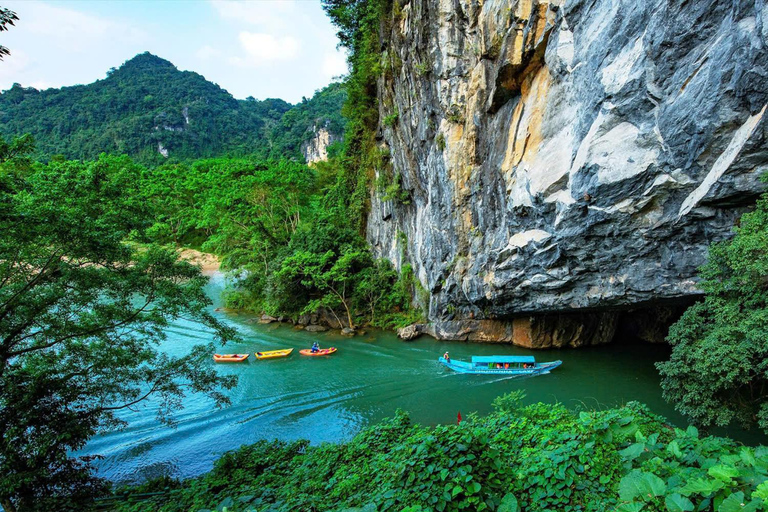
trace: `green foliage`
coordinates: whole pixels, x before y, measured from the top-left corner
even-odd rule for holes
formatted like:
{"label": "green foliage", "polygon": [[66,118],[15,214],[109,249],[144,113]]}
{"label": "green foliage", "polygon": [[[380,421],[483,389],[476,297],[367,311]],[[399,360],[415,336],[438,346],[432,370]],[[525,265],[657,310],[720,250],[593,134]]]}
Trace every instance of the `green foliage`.
{"label": "green foliage", "polygon": [[72,457],[97,431],[123,425],[115,413],[155,395],[158,419],[169,422],[187,392],[203,392],[224,404],[227,400],[220,390],[234,386],[232,378],[220,379],[209,364],[210,346],[196,346],[184,358],[170,357],[157,349],[170,322],[182,316],[205,324],[219,343],[234,336],[234,332],[214,319],[206,310],[210,302],[202,289],[207,281],[194,266],[178,261],[175,253],[151,244],[140,248],[126,241],[144,237],[154,218],[139,189],[142,169],[125,157],[102,157],[96,162],[55,162],[29,165],[20,151],[29,141],[0,142],[0,314],[0,503],[6,511],[60,509],[93,493],[103,483],[91,475],[91,459]]}
{"label": "green foliage", "polygon": [[349,50],[350,73],[347,80],[348,97],[343,112],[348,121],[345,137],[345,149],[335,190],[328,198],[336,201],[335,207],[346,211],[354,228],[363,233],[368,204],[369,191],[379,158],[375,137],[378,122],[377,79],[382,74],[382,60],[389,66],[392,62],[391,58],[382,59],[379,34],[383,20],[389,16],[391,9],[391,0],[322,0],[323,8],[339,30],[337,34],[341,44]]}
{"label": "green foliage", "polygon": [[339,137],[345,132],[346,120],[341,113],[343,105],[347,97],[346,87],[344,83],[336,82],[319,91],[310,99],[304,98],[301,102],[283,114],[278,123],[266,133],[266,137],[269,142],[270,148],[269,156],[277,159],[285,157],[303,161],[302,145],[306,143],[321,129],[327,130],[333,137]]}
{"label": "green foliage", "polygon": [[763,510],[766,505],[764,493],[768,476],[768,452],[762,447],[755,449],[738,445],[730,440],[712,437],[701,438],[695,428],[684,430],[676,429],[670,438],[662,442],[656,433],[647,437],[638,432],[635,441],[621,453],[634,469],[622,478],[618,486],[623,510],[639,509],[679,511],[708,510]]}
{"label": "green foliage", "polygon": [[422,62],[414,65],[414,69],[416,70],[418,74],[424,76],[428,75],[431,71],[432,68],[430,63],[426,62]]}
{"label": "green foliage", "polygon": [[448,120],[453,123],[459,124],[463,124],[465,120],[464,115],[460,106],[456,104],[452,104],[449,109],[446,116]]}
{"label": "green foliage", "polygon": [[439,133],[436,138],[436,142],[437,146],[440,151],[444,151],[444,150],[446,146],[446,142],[445,137],[443,133]]}
{"label": "green foliage", "polygon": [[394,127],[397,122],[399,118],[399,114],[396,110],[395,112],[391,114],[384,117],[382,122],[384,126],[390,127]]}
{"label": "green foliage", "polygon": [[768,195],[758,201],[755,211],[743,215],[732,240],[715,244],[710,248],[709,262],[700,269],[702,278],[701,288],[706,292],[704,300],[689,308],[678,322],[673,325],[667,338],[673,349],[669,362],[659,363],[665,398],[698,425],[703,427],[722,426],[735,422],[747,427],[758,427],[768,432],[768,284]]}
{"label": "green foliage", "polygon": [[[0,7],[0,32],[9,30],[8,26],[15,26],[14,21],[18,21],[19,19],[16,13],[6,8]],[[4,57],[10,55],[10,50],[4,46],[0,45],[0,61],[2,61]]]}
{"label": "green foliage", "polygon": [[191,164],[172,164],[142,170],[141,196],[155,213],[155,223],[146,230],[148,238],[157,242],[196,246],[219,255],[225,268],[236,270],[235,285],[224,292],[224,302],[227,307],[294,317],[322,309],[337,319],[339,324],[354,326],[361,323],[385,327],[399,326],[404,322],[422,317],[411,306],[412,289],[401,284],[401,278],[389,263],[374,261],[365,240],[351,225],[348,208],[332,200],[338,185],[338,159],[319,163],[314,169],[286,160],[272,161],[255,158],[221,158],[197,161]]}
{"label": "green foliage", "polygon": [[574,511],[655,510],[659,511],[728,510],[763,510],[768,492],[768,449],[741,447],[729,440],[710,437],[700,438],[695,431],[672,430],[644,407],[634,403],[621,408],[602,411],[574,413],[558,405],[534,404],[523,408],[520,393],[496,399],[497,412],[483,418],[472,415],[460,425],[441,425],[431,428],[413,425],[403,412],[364,431],[346,444],[311,445],[261,442],[226,455],[208,475],[181,483],[179,488],[141,508],[115,507],[119,511],[153,510],[171,512],[212,508],[227,502],[233,511],[343,510],[398,511],[490,511],[503,512],[558,510]]}
{"label": "green foliage", "polygon": [[238,156],[257,154],[262,157],[302,159],[301,147],[321,126],[338,137],[343,133],[345,122],[339,111],[347,95],[342,84],[332,84],[294,107],[279,99],[253,100],[236,100],[228,92],[194,72],[180,71],[169,62],[148,53],[143,53],[124,63],[120,68],[110,71],[105,79],[90,84],[40,91],[15,85],[0,95],[0,134],[20,136],[30,132],[37,141],[36,158],[48,160],[57,155],[78,159],[93,159],[103,152],[129,155],[143,163],[160,164],[167,160],[158,152],[160,147],[167,149],[171,162],[225,155]]}
{"label": "green foliage", "polygon": [[385,188],[382,200],[386,201],[391,200],[401,204],[410,204],[410,192],[402,187],[402,176],[398,171],[395,175],[390,184]]}

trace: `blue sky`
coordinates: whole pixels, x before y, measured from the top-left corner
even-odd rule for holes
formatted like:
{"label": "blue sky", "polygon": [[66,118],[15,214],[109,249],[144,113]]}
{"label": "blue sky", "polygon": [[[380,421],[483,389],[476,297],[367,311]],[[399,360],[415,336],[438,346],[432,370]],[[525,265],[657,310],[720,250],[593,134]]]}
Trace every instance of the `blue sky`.
{"label": "blue sky", "polygon": [[281,98],[294,103],[329,83],[333,77],[346,73],[345,54],[336,48],[335,30],[321,8],[320,0],[108,0],[70,1],[0,0],[0,5],[16,12],[21,20],[7,32],[0,33],[0,43],[11,50],[11,56],[0,62],[0,90],[7,90],[15,82],[40,89],[93,82],[104,77],[108,69],[118,66],[138,53],[148,51],[172,62],[180,69],[198,72],[239,98]]}

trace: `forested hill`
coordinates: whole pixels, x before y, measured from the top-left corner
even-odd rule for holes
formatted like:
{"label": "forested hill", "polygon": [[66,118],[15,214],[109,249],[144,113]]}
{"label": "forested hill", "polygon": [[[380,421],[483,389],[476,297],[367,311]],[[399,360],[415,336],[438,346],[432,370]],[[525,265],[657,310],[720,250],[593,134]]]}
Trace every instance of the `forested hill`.
{"label": "forested hill", "polygon": [[0,94],[0,133],[6,137],[32,133],[37,141],[37,158],[47,160],[58,154],[70,159],[92,159],[102,152],[127,154],[144,163],[149,163],[226,155],[255,155],[303,159],[301,148],[321,126],[338,136],[343,133],[344,121],[340,113],[346,94],[341,84],[332,84],[296,106],[279,99],[238,100],[225,90],[194,72],[178,70],[172,63],[149,53],[142,53],[109,71],[106,78],[90,84],[41,91],[16,85]]}

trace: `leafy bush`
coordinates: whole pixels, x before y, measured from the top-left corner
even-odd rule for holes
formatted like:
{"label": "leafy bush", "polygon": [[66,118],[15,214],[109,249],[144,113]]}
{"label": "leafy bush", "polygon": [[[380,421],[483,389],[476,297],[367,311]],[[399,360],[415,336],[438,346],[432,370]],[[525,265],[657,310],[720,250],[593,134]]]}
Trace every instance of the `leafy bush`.
{"label": "leafy bush", "polygon": [[391,114],[384,117],[382,121],[383,125],[389,127],[394,127],[394,126],[397,122],[399,118],[399,114],[396,110],[395,112]]}
{"label": "leafy bush", "polygon": [[702,427],[723,426],[736,422],[746,427],[757,427],[768,433],[768,375],[765,362],[768,358],[768,233],[768,195],[763,195],[753,212],[742,215],[734,239],[714,244],[710,249],[708,263],[699,270],[703,279],[700,286],[706,293],[704,301],[691,306],[671,329],[667,339],[672,346],[671,360],[657,364],[662,376],[664,395],[677,409]]}

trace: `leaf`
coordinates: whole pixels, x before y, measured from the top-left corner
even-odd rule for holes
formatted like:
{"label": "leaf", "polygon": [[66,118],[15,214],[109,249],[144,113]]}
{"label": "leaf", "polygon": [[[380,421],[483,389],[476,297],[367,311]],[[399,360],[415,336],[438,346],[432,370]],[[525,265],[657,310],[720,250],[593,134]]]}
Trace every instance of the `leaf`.
{"label": "leaf", "polygon": [[752,498],[758,498],[764,500],[768,505],[768,479],[757,486],[756,490],[752,494]]}
{"label": "leaf", "polygon": [[668,495],[665,499],[665,503],[666,507],[669,512],[690,512],[694,510],[694,506],[692,502],[687,498],[680,495],[680,494],[675,493]]}
{"label": "leaf", "polygon": [[732,494],[723,500],[716,512],[755,512],[761,504],[759,500],[752,500],[745,504],[745,496],[742,491]]}
{"label": "leaf", "polygon": [[503,498],[496,512],[519,512],[519,508],[517,498],[511,493],[507,493]]}
{"label": "leaf", "polygon": [[725,485],[719,480],[708,480],[701,478],[697,478],[689,481],[680,491],[680,493],[686,496],[693,494],[700,494],[704,496],[708,496],[718,490],[722,489]]}
{"label": "leaf", "polygon": [[645,505],[645,503],[639,502],[633,502],[631,503],[626,503],[621,505],[616,508],[617,512],[639,512]]}
{"label": "leaf", "polygon": [[463,490],[461,486],[457,485],[452,489],[451,495],[452,493],[452,497],[456,497],[459,494],[463,492]]}
{"label": "leaf", "polygon": [[641,443],[635,443],[620,451],[619,450],[619,454],[622,458],[626,460],[631,461],[640,456],[643,452],[645,448],[645,445]]}
{"label": "leaf", "polygon": [[757,461],[750,448],[746,447],[742,447],[741,451],[740,451],[739,455],[743,463],[748,466],[755,466]]}
{"label": "leaf", "polygon": [[708,474],[726,483],[730,483],[732,478],[738,477],[739,473],[737,469],[733,467],[720,464],[712,467],[708,469]]}
{"label": "leaf", "polygon": [[690,425],[686,430],[686,434],[690,437],[694,438],[698,438],[699,436],[699,432],[697,428],[692,425]]}
{"label": "leaf", "polygon": [[672,440],[674,441],[671,441],[667,448],[668,451],[677,458],[679,459],[683,457],[683,454],[679,447],[679,446],[676,440]]}
{"label": "leaf", "polygon": [[623,478],[620,482],[619,487],[619,492],[620,498],[624,501],[632,501],[636,498],[641,498],[646,501],[654,497],[663,495],[666,490],[666,483],[660,478],[650,473],[645,473],[638,470],[634,470]]}
{"label": "leaf", "polygon": [[667,490],[667,486],[665,482],[659,477],[653,474],[649,473],[644,473],[643,478],[644,482],[647,484],[650,491],[650,494],[654,497],[662,496]]}

